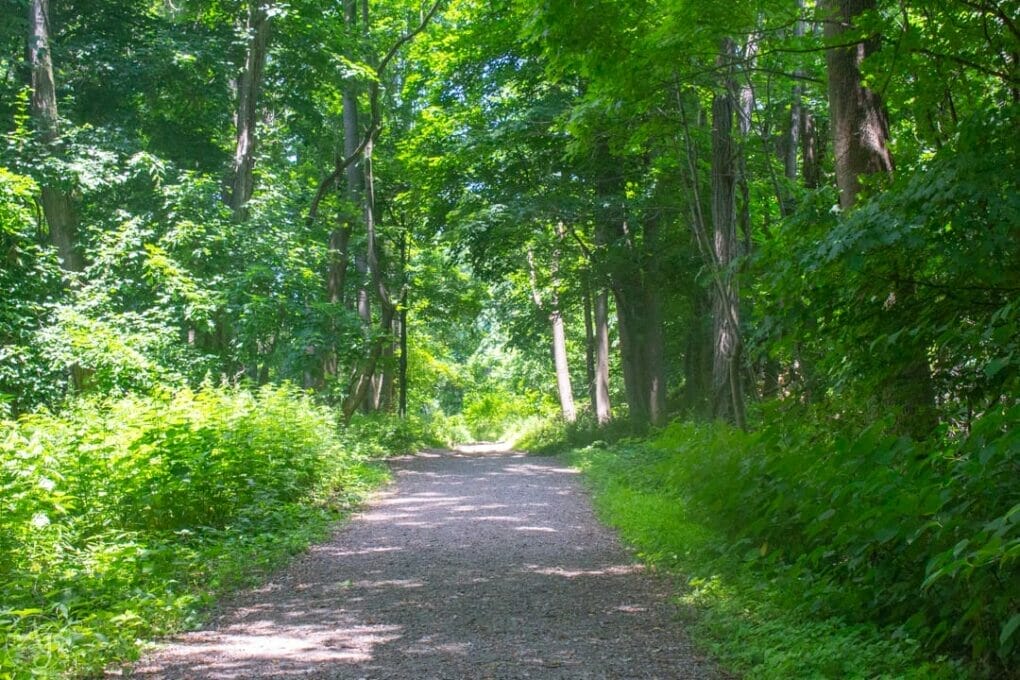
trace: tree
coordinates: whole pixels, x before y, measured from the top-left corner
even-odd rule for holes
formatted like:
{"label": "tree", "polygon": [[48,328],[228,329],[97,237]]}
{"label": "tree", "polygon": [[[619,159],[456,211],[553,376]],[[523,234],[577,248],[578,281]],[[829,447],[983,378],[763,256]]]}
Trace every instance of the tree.
{"label": "tree", "polygon": [[[28,59],[30,67],[32,88],[31,109],[44,153],[51,157],[59,157],[60,126],[52,57],[49,0],[31,0],[29,7]],[[77,217],[71,193],[67,187],[60,184],[67,180],[50,176],[41,186],[42,204],[52,243],[56,246],[64,269],[75,272],[83,270],[84,261],[78,249],[77,238]]]}
{"label": "tree", "polygon": [[875,0],[825,0],[819,7],[825,27],[824,36],[831,45],[827,50],[829,100],[837,183],[839,188],[841,209],[849,211],[856,203],[862,187],[861,178],[868,175],[879,174],[891,175],[894,169],[892,156],[888,148],[889,128],[887,113],[879,95],[863,84],[861,70],[862,62],[878,48],[878,36],[855,38],[853,32],[855,18],[875,7]]}
{"label": "tree", "polygon": [[[550,269],[551,283],[550,302],[548,306],[543,301],[538,282],[537,267],[533,250],[528,252],[528,264],[532,298],[537,309],[547,314],[551,326],[552,350],[557,388],[562,415],[567,423],[575,423],[577,416],[574,402],[567,356],[566,339],[563,316],[560,307],[557,289],[559,285],[558,276],[560,254],[558,245],[554,247]],[[565,226],[560,222],[556,228],[558,244],[562,244],[565,232]]]}

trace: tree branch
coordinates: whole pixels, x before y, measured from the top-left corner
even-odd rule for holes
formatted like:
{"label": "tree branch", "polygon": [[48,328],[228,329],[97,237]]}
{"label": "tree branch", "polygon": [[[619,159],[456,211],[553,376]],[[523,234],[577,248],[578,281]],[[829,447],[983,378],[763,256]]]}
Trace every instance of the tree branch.
{"label": "tree branch", "polygon": [[434,4],[421,20],[417,27],[400,37],[391,47],[375,69],[375,77],[370,87],[371,122],[357,147],[347,156],[337,160],[334,170],[322,180],[312,200],[306,222],[311,225],[316,220],[320,203],[330,189],[334,187],[344,171],[364,153],[366,147],[379,132],[381,125],[381,115],[379,103],[380,83],[387,67],[402,47],[424,31],[443,3],[443,0],[435,0]]}

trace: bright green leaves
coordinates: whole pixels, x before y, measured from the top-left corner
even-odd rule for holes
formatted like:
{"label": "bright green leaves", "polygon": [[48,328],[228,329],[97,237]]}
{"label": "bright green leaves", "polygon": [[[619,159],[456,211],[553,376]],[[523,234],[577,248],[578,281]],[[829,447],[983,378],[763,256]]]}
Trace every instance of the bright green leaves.
{"label": "bright green leaves", "polygon": [[[107,662],[136,656],[138,640],[196,623],[210,595],[246,582],[326,532],[337,514],[386,476],[379,470],[367,468],[338,437],[332,415],[294,388],[282,387],[252,393],[212,388],[193,393],[80,402],[60,416],[40,414],[14,422],[0,419],[0,582],[0,677],[29,672],[40,678],[99,673]],[[357,436],[365,449],[383,435],[367,430]]]}
{"label": "bright green leaves", "polygon": [[5,291],[0,298],[0,416],[20,411],[38,402],[52,399],[61,389],[59,376],[45,363],[36,334],[50,317],[49,303],[60,289],[61,275],[55,256],[50,250],[39,245],[37,215],[33,201],[39,188],[31,179],[10,172],[0,166],[0,290]]}

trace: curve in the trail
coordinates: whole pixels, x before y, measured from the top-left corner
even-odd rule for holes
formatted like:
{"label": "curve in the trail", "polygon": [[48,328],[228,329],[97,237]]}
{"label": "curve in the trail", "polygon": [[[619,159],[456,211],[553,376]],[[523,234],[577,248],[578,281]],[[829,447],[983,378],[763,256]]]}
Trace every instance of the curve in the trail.
{"label": "curve in the trail", "polygon": [[669,602],[669,583],[646,573],[596,519],[575,472],[554,459],[510,454],[445,453],[423,454],[393,462],[397,482],[328,542],[317,546],[258,589],[241,593],[225,604],[206,629],[179,636],[162,649],[144,658],[132,671],[134,677],[237,679],[279,677],[413,679],[452,678],[712,678],[711,665],[694,655]]}

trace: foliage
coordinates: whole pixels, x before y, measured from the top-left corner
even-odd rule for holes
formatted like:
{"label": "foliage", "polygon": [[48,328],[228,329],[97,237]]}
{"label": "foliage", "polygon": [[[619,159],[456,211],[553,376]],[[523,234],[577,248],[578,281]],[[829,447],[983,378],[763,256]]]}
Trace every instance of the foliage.
{"label": "foliage", "polygon": [[[810,422],[777,410],[769,425],[750,435],[718,424],[675,423],[646,443],[583,450],[577,459],[592,475],[607,515],[649,560],[675,568],[691,581],[685,599],[710,609],[701,625],[725,658],[761,677],[784,677],[797,662],[828,677],[903,673],[921,677],[934,669],[917,670],[914,659],[945,654],[970,659],[969,673],[993,677],[1016,667],[1018,648],[1015,614],[1020,578],[1020,500],[1013,481],[1020,470],[1019,408],[1013,405],[983,413],[968,435],[950,434],[921,444],[891,433],[888,424],[880,422],[861,432],[830,420]],[[843,665],[861,653],[860,669]]]}
{"label": "foliage", "polygon": [[19,412],[36,403],[52,399],[61,389],[61,378],[44,360],[45,346],[37,342],[35,335],[51,316],[50,303],[60,286],[60,275],[56,259],[50,251],[41,247],[32,235],[36,226],[32,200],[38,189],[31,179],[10,172],[0,166],[0,288],[4,293],[0,300],[0,415]]}
{"label": "foliage", "polygon": [[410,415],[405,418],[395,418],[390,414],[358,414],[352,420],[350,424],[341,430],[340,437],[346,451],[369,458],[374,458],[412,454],[429,447],[439,447],[448,443],[443,434],[442,417],[428,419],[415,415]]}
{"label": "foliage", "polygon": [[210,598],[227,587],[244,583],[325,533],[329,524],[384,475],[345,448],[336,434],[331,415],[293,387],[265,387],[255,393],[208,387],[196,392],[81,400],[59,415],[40,412],[0,425],[0,578],[6,585],[0,603],[0,675],[25,672],[47,676],[99,671],[107,661],[134,654],[139,640],[197,621]]}
{"label": "foliage", "polygon": [[641,432],[635,432],[633,423],[628,419],[618,419],[600,427],[587,411],[581,415],[575,423],[569,423],[563,420],[560,414],[540,416],[533,416],[522,421],[512,429],[509,439],[515,448],[537,454],[559,454],[570,450],[589,446],[600,447],[633,437]]}
{"label": "foliage", "polygon": [[888,189],[839,222],[826,213],[832,200],[827,191],[815,196],[758,252],[756,265],[761,271],[758,351],[810,364],[810,384],[793,385],[796,392],[821,391],[840,398],[843,416],[859,418],[862,424],[904,407],[904,403],[891,403],[883,388],[892,380],[920,380],[909,374],[910,363],[924,356],[943,421],[965,428],[972,414],[1017,393],[1020,377],[1016,340],[1020,326],[1015,299],[1020,283],[1014,263],[1019,256],[1015,216],[1020,213],[1018,177],[1000,169],[1017,165],[1017,146],[1012,142],[1016,108],[977,111],[959,124],[955,143],[932,154],[915,173],[904,173]]}
{"label": "foliage", "polygon": [[[731,633],[739,663],[794,675],[800,654],[819,675],[898,673],[913,652],[968,657],[971,669],[1007,669],[1016,656],[1016,412],[1020,383],[1020,264],[1015,0],[919,0],[852,2],[448,0],[426,30],[398,50],[381,78],[374,65],[423,16],[419,0],[371,0],[349,22],[343,4],[295,0],[268,3],[271,28],[248,136],[241,134],[242,75],[252,51],[246,3],[218,0],[51,2],[47,28],[60,123],[49,140],[27,79],[25,1],[0,0],[0,149],[0,395],[5,489],[0,576],[13,576],[19,601],[0,611],[0,627],[41,670],[48,652],[78,668],[93,650],[133,642],[135,613],[155,629],[184,617],[195,591],[179,573],[206,574],[237,544],[250,557],[274,536],[304,538],[299,521],[322,526],[307,502],[349,472],[340,462],[468,439],[509,439],[540,452],[587,445],[593,472],[624,481],[611,512],[640,543],[696,546],[679,565],[700,578],[690,597],[713,604],[704,625]],[[893,177],[863,174],[853,210],[839,210],[830,137],[841,112],[830,99],[826,7],[859,6],[842,38],[867,40],[860,82],[888,118]],[[724,381],[752,401],[748,434],[706,424],[673,425],[647,446],[626,442],[652,419],[640,383],[666,398],[669,411],[697,420],[717,410],[722,349],[718,280],[731,282],[741,353]],[[570,384],[577,398],[593,384],[596,303],[605,293],[611,422],[596,428],[585,401],[574,424],[559,417],[549,338],[551,311],[564,319]],[[61,271],[40,199],[46,190],[67,198],[83,270]],[[381,347],[370,402],[347,428],[284,383],[301,384],[327,407],[343,403],[375,347]],[[368,125],[378,115],[372,148],[372,193],[324,180]],[[736,216],[732,263],[720,271],[707,246],[727,205]],[[245,148],[251,151],[253,195],[239,210],[229,194]],[[733,137],[733,168],[719,168],[713,134],[728,126]],[[406,359],[407,417],[392,417],[398,401],[399,359]],[[149,569],[168,593],[129,595]],[[739,110],[733,125],[719,126],[714,111],[730,97]],[[387,296],[408,339],[379,323]],[[732,175],[732,195],[713,194],[714,180]],[[308,219],[311,198],[321,186],[318,218]],[[813,644],[786,646],[782,631]],[[94,585],[95,599],[70,580]]]}

